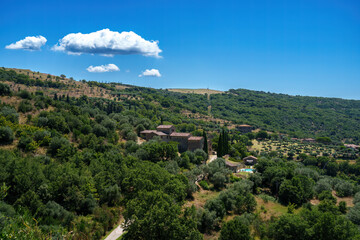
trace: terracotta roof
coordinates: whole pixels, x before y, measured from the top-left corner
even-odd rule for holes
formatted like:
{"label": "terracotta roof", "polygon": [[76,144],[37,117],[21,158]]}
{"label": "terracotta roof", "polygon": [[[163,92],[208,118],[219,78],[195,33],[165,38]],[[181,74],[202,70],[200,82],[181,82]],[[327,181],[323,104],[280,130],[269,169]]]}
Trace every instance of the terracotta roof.
{"label": "terracotta roof", "polygon": [[243,158],[243,160],[256,160],[258,159],[254,156],[250,156]]}
{"label": "terracotta roof", "polygon": [[143,134],[146,134],[156,132],[156,130],[144,130],[139,133]]}
{"label": "terracotta roof", "polygon": [[156,128],[159,129],[169,129],[173,127],[173,125],[160,125]]}
{"label": "terracotta roof", "polygon": [[236,167],[240,165],[241,164],[237,163],[233,162],[235,163],[226,161],[225,162],[227,166]]}
{"label": "terracotta roof", "polygon": [[350,148],[355,148],[353,149],[357,148],[360,148],[360,146],[359,145],[351,144],[344,144],[344,146]]}
{"label": "terracotta roof", "polygon": [[164,133],[159,131],[155,131],[154,133],[159,136],[165,136],[168,135]]}
{"label": "terracotta roof", "polygon": [[192,135],[189,133],[182,133],[174,132],[169,136],[174,137],[188,137]]}
{"label": "terracotta roof", "polygon": [[188,140],[191,141],[199,141],[203,139],[203,137],[193,136],[191,136],[191,138],[190,136]]}

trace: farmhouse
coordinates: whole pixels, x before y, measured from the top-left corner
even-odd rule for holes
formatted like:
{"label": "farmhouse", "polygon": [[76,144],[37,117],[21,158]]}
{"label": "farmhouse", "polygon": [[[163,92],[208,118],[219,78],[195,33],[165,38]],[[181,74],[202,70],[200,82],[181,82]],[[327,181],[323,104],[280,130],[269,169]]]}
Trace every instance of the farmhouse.
{"label": "farmhouse", "polygon": [[230,169],[232,172],[236,173],[238,170],[240,166],[240,164],[238,163],[233,162],[225,161],[226,167]]}
{"label": "farmhouse", "polygon": [[252,126],[244,124],[242,125],[238,125],[236,126],[236,130],[240,131],[242,133],[248,133],[252,131]]}
{"label": "farmhouse", "polygon": [[345,147],[355,149],[359,149],[360,147],[359,145],[351,144],[344,144]]}
{"label": "farmhouse", "polygon": [[302,139],[302,142],[314,143],[315,141],[315,139],[311,138],[304,138],[306,139]]}
{"label": "farmhouse", "polygon": [[179,143],[178,146],[179,152],[183,152],[189,150],[189,151],[193,151],[197,149],[203,149],[204,144],[204,140],[203,137],[200,137],[192,136],[191,133],[180,133],[175,131],[175,127],[172,125],[159,125],[156,129],[158,130],[145,130],[140,132],[140,136],[148,141],[149,140],[156,136],[160,137],[162,141],[173,141]]}
{"label": "farmhouse", "polygon": [[188,150],[193,151],[200,148],[201,149],[203,148],[204,144],[204,138],[202,137],[192,136],[188,138]]}
{"label": "farmhouse", "polygon": [[155,129],[158,129],[156,130],[164,133],[168,135],[169,135],[174,132],[175,132],[175,127],[172,125],[160,125]]}
{"label": "farmhouse", "polygon": [[256,164],[257,160],[257,158],[253,156],[249,156],[244,158],[243,159],[244,163],[247,165],[252,165]]}

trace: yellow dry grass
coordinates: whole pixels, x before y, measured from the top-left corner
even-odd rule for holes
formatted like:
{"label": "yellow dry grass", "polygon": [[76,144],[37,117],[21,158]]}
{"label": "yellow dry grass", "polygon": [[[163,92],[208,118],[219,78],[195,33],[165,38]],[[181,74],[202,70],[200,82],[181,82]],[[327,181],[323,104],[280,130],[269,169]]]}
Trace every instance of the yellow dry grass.
{"label": "yellow dry grass", "polygon": [[225,92],[219,90],[205,89],[184,89],[180,88],[178,89],[166,89],[169,91],[173,92],[186,93],[203,94],[203,95],[207,93],[208,94],[220,94]]}

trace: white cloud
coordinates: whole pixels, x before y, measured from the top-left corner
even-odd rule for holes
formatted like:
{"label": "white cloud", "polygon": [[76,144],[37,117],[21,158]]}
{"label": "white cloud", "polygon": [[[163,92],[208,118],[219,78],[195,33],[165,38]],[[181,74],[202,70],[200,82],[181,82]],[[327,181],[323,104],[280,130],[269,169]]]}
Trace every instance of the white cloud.
{"label": "white cloud", "polygon": [[24,39],[20,40],[15,43],[10,44],[5,47],[7,49],[18,49],[31,50],[29,51],[36,50],[40,50],[40,49],[47,41],[47,39],[45,37],[41,36],[29,36]]}
{"label": "white cloud", "polygon": [[104,29],[98,31],[86,34],[80,33],[71,33],[62,38],[52,49],[56,51],[64,51],[70,54],[81,54],[83,53],[98,54],[106,56],[138,54],[140,55],[160,58],[159,54],[163,51],[158,47],[158,41],[150,41],[146,40],[132,31],[128,32],[115,32],[108,29]]}
{"label": "white cloud", "polygon": [[120,71],[120,69],[114,64],[106,64],[108,65],[93,66],[89,66],[87,69],[88,72],[98,73],[109,72]]}
{"label": "white cloud", "polygon": [[161,75],[159,71],[160,70],[154,69],[147,69],[143,72],[141,72],[143,73],[138,76],[140,77],[161,77]]}

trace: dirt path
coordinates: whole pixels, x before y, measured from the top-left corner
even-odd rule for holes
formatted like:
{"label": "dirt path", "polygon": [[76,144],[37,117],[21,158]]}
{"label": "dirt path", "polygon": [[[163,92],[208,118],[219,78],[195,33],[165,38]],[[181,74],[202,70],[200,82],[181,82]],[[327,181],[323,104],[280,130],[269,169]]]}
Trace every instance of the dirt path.
{"label": "dirt path", "polygon": [[115,228],[104,240],[115,240],[119,238],[124,232],[124,230],[121,226],[121,224]]}

